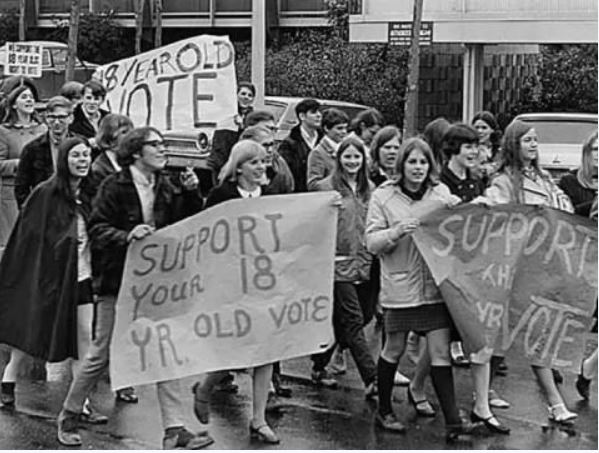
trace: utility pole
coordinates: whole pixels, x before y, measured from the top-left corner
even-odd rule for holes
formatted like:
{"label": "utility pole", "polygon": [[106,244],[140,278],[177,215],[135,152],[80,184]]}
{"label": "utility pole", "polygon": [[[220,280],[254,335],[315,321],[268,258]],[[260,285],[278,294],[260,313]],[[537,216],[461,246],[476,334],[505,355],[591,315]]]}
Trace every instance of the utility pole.
{"label": "utility pole", "polygon": [[265,51],[266,41],[265,37],[266,31],[266,21],[265,0],[252,0],[252,30],[251,53],[251,74],[252,82],[256,88],[256,94],[254,106],[259,109],[264,107],[265,83]]}
{"label": "utility pole", "polygon": [[136,28],[135,37],[135,53],[140,55],[141,51],[141,45],[143,30],[143,20],[144,6],[145,0],[136,0],[135,23]]}
{"label": "utility pole", "polygon": [[414,0],[414,4],[412,26],[412,32],[406,91],[406,100],[404,108],[404,137],[408,138],[416,135],[418,123],[418,93],[420,56],[420,46],[419,44],[423,5],[423,0]]}
{"label": "utility pole", "polygon": [[26,0],[19,0],[19,26],[18,31],[19,41],[25,41],[26,37],[25,17],[26,13]]}
{"label": "utility pole", "polygon": [[74,79],[74,71],[77,54],[77,49],[78,35],[80,16],[80,0],[71,0],[70,25],[69,23],[68,43],[67,58],[65,76],[65,82],[70,81]]}
{"label": "utility pole", "polygon": [[156,23],[154,48],[158,48],[162,46],[162,15],[163,7],[162,0],[155,0],[155,17]]}

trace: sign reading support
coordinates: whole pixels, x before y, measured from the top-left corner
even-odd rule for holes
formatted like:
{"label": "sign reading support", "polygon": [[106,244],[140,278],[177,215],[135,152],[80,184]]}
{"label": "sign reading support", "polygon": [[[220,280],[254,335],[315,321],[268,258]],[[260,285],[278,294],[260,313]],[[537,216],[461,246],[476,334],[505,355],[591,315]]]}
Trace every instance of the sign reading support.
{"label": "sign reading support", "polygon": [[[406,46],[411,46],[412,34],[412,22],[389,22],[388,27],[388,42],[391,45]],[[433,41],[433,22],[421,22],[420,35],[420,39],[419,46],[430,46]]]}
{"label": "sign reading support", "polygon": [[519,348],[532,364],[552,368],[561,368],[579,372],[597,298],[598,245],[597,238],[597,223],[589,219],[548,208],[522,205],[502,205],[491,207],[468,204],[454,208],[438,210],[422,219],[420,228],[412,235],[441,291],[466,348],[472,352],[492,353],[499,355],[513,347]]}
{"label": "sign reading support", "polygon": [[32,78],[42,78],[42,57],[43,47],[38,44],[32,44],[25,42],[6,42],[6,62],[4,72],[6,76],[26,76]]}
{"label": "sign reading support", "polygon": [[113,62],[98,68],[93,76],[106,87],[108,108],[113,112],[123,114],[130,117],[136,126],[153,126],[161,130],[188,129],[207,127],[214,127],[218,124],[232,122],[237,112],[235,61],[234,49],[228,37],[220,36],[202,35],[165,46],[125,59]]}
{"label": "sign reading support", "polygon": [[331,205],[335,192],[274,196],[228,201],[156,232],[145,239],[131,243],[128,250],[124,274],[116,306],[116,319],[110,353],[110,372],[113,389],[167,380],[216,370],[245,368],[265,364],[322,351],[333,341],[332,318],[335,243],[337,216],[337,208]]}

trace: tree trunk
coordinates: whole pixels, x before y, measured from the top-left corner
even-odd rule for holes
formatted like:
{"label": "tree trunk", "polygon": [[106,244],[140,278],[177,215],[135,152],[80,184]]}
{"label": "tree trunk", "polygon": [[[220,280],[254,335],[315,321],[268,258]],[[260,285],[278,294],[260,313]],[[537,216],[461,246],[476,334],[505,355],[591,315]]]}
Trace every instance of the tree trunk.
{"label": "tree trunk", "polygon": [[162,46],[162,11],[163,9],[162,0],[155,0],[155,21],[156,26],[155,33],[155,39],[154,48],[158,48]]}
{"label": "tree trunk", "polygon": [[423,4],[423,0],[414,0],[413,18],[412,25],[412,39],[410,49],[410,56],[408,66],[408,71],[406,91],[406,100],[404,108],[404,137],[408,138],[417,135],[418,117],[418,94],[420,55],[420,47],[419,43]]}
{"label": "tree trunk", "polygon": [[19,41],[25,41],[26,39],[26,27],[25,23],[26,9],[26,0],[19,0],[19,24],[18,33]]}
{"label": "tree trunk", "polygon": [[74,80],[74,71],[77,54],[77,46],[80,15],[80,0],[71,0],[70,24],[68,38],[68,46],[66,67],[65,76],[65,82]]}
{"label": "tree trunk", "polygon": [[145,0],[136,0],[136,13],[135,20],[136,24],[135,43],[135,53],[140,55],[141,51],[141,46],[143,31],[143,20],[144,6]]}

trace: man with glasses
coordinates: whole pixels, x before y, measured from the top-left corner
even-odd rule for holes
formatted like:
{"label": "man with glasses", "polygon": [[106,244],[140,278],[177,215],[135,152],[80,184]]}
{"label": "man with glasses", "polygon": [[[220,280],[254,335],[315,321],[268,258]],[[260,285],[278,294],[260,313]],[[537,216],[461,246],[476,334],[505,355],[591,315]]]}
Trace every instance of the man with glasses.
{"label": "man with glasses", "polygon": [[56,170],[56,161],[59,146],[69,135],[69,126],[72,121],[72,103],[63,96],[55,96],[50,99],[47,104],[45,117],[48,128],[47,133],[25,145],[23,149],[17,169],[15,181],[15,197],[20,208],[29,195],[38,184],[50,178]]}
{"label": "man with glasses", "polygon": [[[89,225],[92,252],[99,249],[103,251],[97,271],[99,282],[98,300],[96,306],[95,337],[72,382],[58,418],[58,439],[63,445],[77,446],[82,444],[78,423],[85,400],[108,367],[110,345],[115,319],[115,306],[123,273],[128,245],[149,235],[156,230],[199,212],[202,206],[202,200],[198,188],[199,180],[191,168],[179,173],[180,187],[176,187],[162,174],[167,162],[163,137],[159,131],[151,127],[141,127],[128,132],[117,151],[117,159],[122,169],[106,178],[100,187],[93,204]],[[163,449],[202,449],[214,442],[206,432],[194,434],[185,429],[183,418],[185,411],[182,404],[178,379],[156,383],[158,401],[164,430]]]}

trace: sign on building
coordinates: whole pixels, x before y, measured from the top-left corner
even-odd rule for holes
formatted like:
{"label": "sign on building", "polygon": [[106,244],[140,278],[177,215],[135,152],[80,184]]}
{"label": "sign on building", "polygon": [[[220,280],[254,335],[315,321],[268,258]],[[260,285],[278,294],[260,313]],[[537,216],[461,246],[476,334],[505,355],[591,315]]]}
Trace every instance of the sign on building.
{"label": "sign on building", "polygon": [[[389,22],[388,27],[388,42],[391,45],[406,46],[411,46],[412,32],[412,22]],[[421,22],[420,35],[420,46],[431,46],[433,39],[433,22]]]}
{"label": "sign on building", "polygon": [[43,47],[38,44],[32,44],[24,42],[6,42],[6,62],[4,72],[5,75],[14,76],[26,76],[32,78],[41,78],[42,74],[42,55]]}

